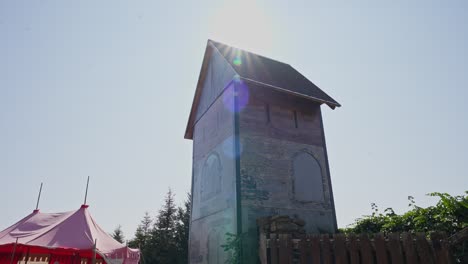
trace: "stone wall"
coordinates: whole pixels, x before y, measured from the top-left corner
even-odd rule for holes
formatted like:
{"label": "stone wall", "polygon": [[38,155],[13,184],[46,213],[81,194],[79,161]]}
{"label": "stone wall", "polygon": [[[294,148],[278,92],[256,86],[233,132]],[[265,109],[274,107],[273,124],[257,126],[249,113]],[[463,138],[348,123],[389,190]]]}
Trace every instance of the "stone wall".
{"label": "stone wall", "polygon": [[293,238],[299,238],[306,234],[305,226],[306,222],[303,220],[298,218],[294,218],[287,215],[277,215],[273,216],[262,217],[257,219],[257,225],[259,233],[270,234],[291,234]]}
{"label": "stone wall", "polygon": [[334,233],[336,229],[336,223],[326,151],[323,133],[320,105],[307,100],[255,86],[249,85],[250,96],[248,105],[239,113],[239,132],[240,146],[242,150],[240,158],[242,232],[248,234],[243,245],[243,263],[257,263],[257,218],[274,215],[283,215],[288,216],[292,219],[303,219],[307,224],[302,228],[308,233]]}
{"label": "stone wall", "polygon": [[234,116],[229,107],[225,106],[222,98],[218,98],[197,122],[194,130],[193,141],[193,147],[192,210],[190,227],[189,256],[190,263],[224,263],[227,258],[227,254],[220,246],[225,243],[225,233],[236,233],[237,218],[236,193],[236,178],[234,140]]}

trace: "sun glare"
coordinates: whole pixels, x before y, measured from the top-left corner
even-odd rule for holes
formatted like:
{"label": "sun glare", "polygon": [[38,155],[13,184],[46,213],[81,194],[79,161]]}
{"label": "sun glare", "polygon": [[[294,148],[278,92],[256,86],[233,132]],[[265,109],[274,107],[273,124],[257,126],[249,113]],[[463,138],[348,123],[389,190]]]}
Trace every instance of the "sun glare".
{"label": "sun glare", "polygon": [[220,8],[216,10],[210,22],[210,34],[209,38],[229,45],[250,51],[264,53],[264,51],[271,49],[273,40],[273,32],[270,19],[266,13],[264,8],[254,1],[226,1]]}

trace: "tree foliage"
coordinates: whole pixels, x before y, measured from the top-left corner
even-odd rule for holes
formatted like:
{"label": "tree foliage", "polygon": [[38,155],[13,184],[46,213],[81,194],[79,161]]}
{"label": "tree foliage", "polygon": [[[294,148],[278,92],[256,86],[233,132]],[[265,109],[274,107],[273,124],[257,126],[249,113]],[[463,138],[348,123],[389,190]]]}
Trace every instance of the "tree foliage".
{"label": "tree foliage", "polygon": [[177,263],[188,263],[188,248],[189,228],[190,222],[191,206],[192,202],[191,200],[191,196],[188,192],[186,199],[184,203],[184,207],[178,207],[175,226],[175,236],[177,251],[178,252]]}
{"label": "tree foliage", "polygon": [[174,194],[170,188],[166,195],[164,204],[154,219],[146,212],[135,233],[135,238],[129,242],[129,247],[139,248],[141,252],[141,263],[145,264],[156,263],[188,263],[188,240],[190,216],[191,204],[191,195],[187,194],[187,198],[182,207],[177,207],[174,201]]}
{"label": "tree foliage", "polygon": [[124,243],[124,237],[123,232],[121,228],[121,225],[119,225],[119,226],[115,228],[115,229],[111,235],[114,239],[121,243]]}
{"label": "tree foliage", "polygon": [[149,241],[151,237],[152,227],[153,220],[148,212],[145,212],[145,214],[143,218],[138,226],[136,230],[134,239],[133,239],[129,242],[129,246],[132,248],[139,248],[141,252],[142,259],[141,262],[144,263],[145,256],[148,256],[151,249],[149,245]]}
{"label": "tree foliage", "polygon": [[226,262],[228,264],[235,264],[240,263],[241,259],[241,255],[242,241],[245,237],[246,233],[238,235],[229,232],[225,234],[226,236],[226,243],[222,245],[221,246],[225,252],[228,252],[228,258]]}
{"label": "tree foliage", "polygon": [[170,189],[166,195],[165,203],[159,211],[158,215],[154,224],[150,240],[150,245],[152,249],[148,258],[151,260],[150,263],[175,263],[176,259],[175,231],[176,209],[177,211],[174,201],[174,195]]}
{"label": "tree foliage", "polygon": [[[413,197],[408,195],[409,209],[407,212],[400,215],[396,214],[392,208],[387,208],[381,213],[376,204],[371,203],[372,213],[356,220],[352,226],[339,231],[347,233],[374,233],[407,232],[414,233],[423,232],[427,234],[434,232],[444,232],[450,236],[468,227],[468,190],[465,195],[453,196],[446,193],[434,192],[426,195],[439,198],[436,205],[425,208],[417,206]],[[468,251],[468,244],[464,243],[460,245],[454,245],[452,252],[457,263],[467,263],[468,259],[467,253]]]}
{"label": "tree foliage", "polygon": [[465,195],[453,196],[446,193],[433,192],[427,195],[440,198],[436,205],[425,208],[417,206],[412,196],[408,197],[409,204],[408,205],[410,210],[405,213],[400,215],[396,214],[392,208],[387,208],[381,213],[375,203],[371,204],[372,209],[372,213],[356,220],[351,227],[341,230],[347,233],[375,233],[382,232],[386,233],[391,232],[423,232],[428,233],[436,231],[441,231],[445,232],[450,236],[468,226],[468,190]]}

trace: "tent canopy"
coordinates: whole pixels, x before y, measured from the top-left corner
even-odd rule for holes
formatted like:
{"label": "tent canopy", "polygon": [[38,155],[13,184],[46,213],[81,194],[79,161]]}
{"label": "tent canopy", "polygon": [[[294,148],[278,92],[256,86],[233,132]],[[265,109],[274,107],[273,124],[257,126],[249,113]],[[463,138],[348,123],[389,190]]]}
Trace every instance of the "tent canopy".
{"label": "tent canopy", "polygon": [[124,263],[138,263],[139,257],[139,250],[131,249],[115,240],[101,228],[97,224],[92,217],[87,209],[88,205],[83,205],[78,210],[60,213],[43,213],[38,210],[35,211],[8,228],[0,232],[0,252],[11,251],[14,244],[21,245],[21,249],[26,246],[31,248],[64,251],[68,251],[93,252],[96,240],[96,251],[101,257],[114,259],[116,258],[125,259]]}

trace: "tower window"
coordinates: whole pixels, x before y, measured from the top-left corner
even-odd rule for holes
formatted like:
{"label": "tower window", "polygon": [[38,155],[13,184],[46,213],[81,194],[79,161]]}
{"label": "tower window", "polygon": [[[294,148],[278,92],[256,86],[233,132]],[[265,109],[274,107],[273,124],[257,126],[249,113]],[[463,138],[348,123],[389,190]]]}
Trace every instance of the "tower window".
{"label": "tower window", "polygon": [[269,104],[266,104],[265,106],[266,112],[266,114],[267,124],[271,123],[270,122],[270,108]]}
{"label": "tower window", "polygon": [[222,169],[221,164],[219,157],[217,153],[211,153],[207,158],[203,167],[202,181],[201,192],[201,197],[203,201],[205,201],[214,197],[221,192],[221,173]]}
{"label": "tower window", "polygon": [[295,128],[298,128],[298,124],[297,111],[293,110],[295,111],[293,111],[294,115]]}
{"label": "tower window", "polygon": [[294,199],[298,201],[305,202],[319,202],[324,200],[323,187],[323,183],[322,170],[320,165],[318,161],[310,154],[306,152],[302,152],[295,156],[293,163],[293,189]]}

